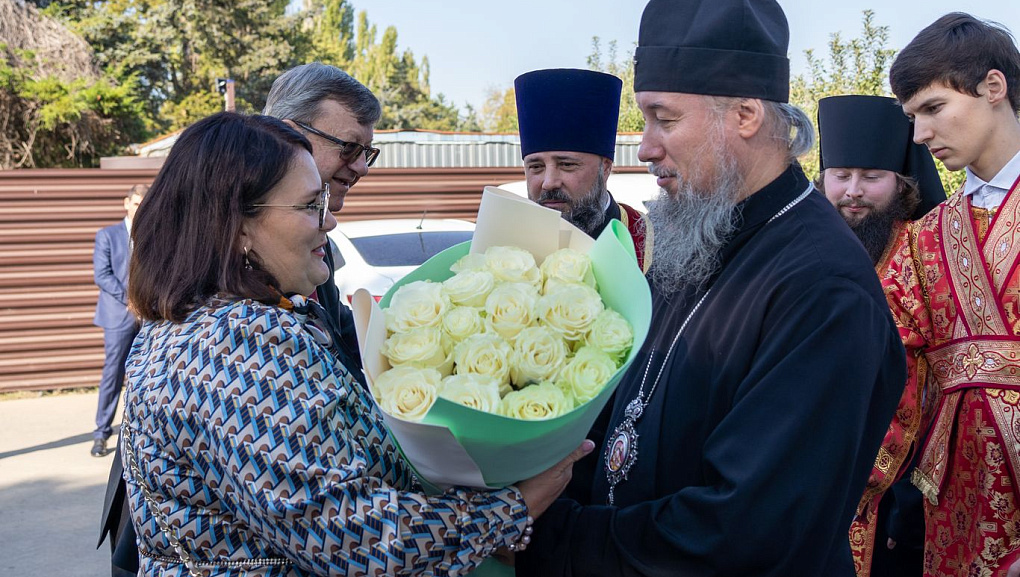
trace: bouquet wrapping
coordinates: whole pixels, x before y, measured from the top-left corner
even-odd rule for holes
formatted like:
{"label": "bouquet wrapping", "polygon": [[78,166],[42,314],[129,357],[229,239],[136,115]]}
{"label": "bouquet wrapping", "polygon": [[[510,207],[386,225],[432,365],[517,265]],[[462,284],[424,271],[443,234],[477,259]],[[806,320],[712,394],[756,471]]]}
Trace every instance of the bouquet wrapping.
{"label": "bouquet wrapping", "polygon": [[[647,336],[651,309],[650,289],[637,264],[630,235],[619,221],[613,221],[596,241],[562,219],[559,213],[493,187],[485,188],[472,241],[446,249],[395,284],[378,304],[365,290],[355,294],[352,302],[367,380],[375,398],[381,398],[380,408],[386,423],[404,455],[427,487],[440,490],[451,487],[500,488],[544,471],[565,457],[581,443]],[[404,400],[416,407],[437,384],[429,381],[419,388],[414,380],[433,381],[440,377],[412,370],[392,369],[387,356],[405,355],[412,364],[421,356],[435,355],[440,331],[411,330],[397,337],[404,340],[387,343],[387,319],[384,310],[400,287],[419,281],[443,282],[454,275],[450,268],[467,255],[483,255],[490,247],[515,247],[528,251],[539,264],[559,249],[570,248],[588,255],[599,296],[607,308],[619,313],[630,325],[634,337],[629,350],[601,349],[619,364],[605,386],[574,398],[577,406],[542,420],[522,420],[496,414],[491,405],[500,399],[478,394],[457,376],[447,389],[447,396],[472,396],[458,403],[445,397],[425,398],[426,413],[402,412]],[[542,364],[514,363],[514,380],[542,380]],[[474,299],[474,292],[487,289],[467,278],[456,299],[477,307],[484,299]],[[494,332],[521,330],[499,320],[514,317],[511,311],[489,311],[488,319]],[[545,355],[544,334],[530,334],[536,358]],[[442,320],[459,328],[476,321],[448,316]],[[573,303],[569,297],[555,303],[569,316]],[[512,283],[500,285],[510,291],[515,290]],[[391,329],[402,320],[390,318]],[[424,359],[434,365],[439,358]],[[399,384],[401,395],[392,394]],[[582,347],[575,355],[587,354]]]}

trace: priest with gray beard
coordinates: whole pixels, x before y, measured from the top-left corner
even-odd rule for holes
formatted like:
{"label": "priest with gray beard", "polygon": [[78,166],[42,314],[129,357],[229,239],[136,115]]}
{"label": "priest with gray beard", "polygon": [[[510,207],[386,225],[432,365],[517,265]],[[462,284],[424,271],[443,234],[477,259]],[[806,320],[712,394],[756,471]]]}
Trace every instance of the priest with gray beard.
{"label": "priest with gray beard", "polygon": [[854,576],[847,532],[906,378],[905,354],[868,254],[822,195],[815,191],[795,160],[813,145],[810,119],[789,104],[788,24],[776,0],[650,0],[642,17],[635,59],[635,92],[646,122],[639,157],[650,164],[663,190],[649,212],[656,234],[650,277],[653,297],[652,331],[616,391],[606,427],[591,434],[601,449],[594,469],[577,468],[571,490],[536,522],[530,546],[516,558],[517,575],[566,576],[667,575]]}

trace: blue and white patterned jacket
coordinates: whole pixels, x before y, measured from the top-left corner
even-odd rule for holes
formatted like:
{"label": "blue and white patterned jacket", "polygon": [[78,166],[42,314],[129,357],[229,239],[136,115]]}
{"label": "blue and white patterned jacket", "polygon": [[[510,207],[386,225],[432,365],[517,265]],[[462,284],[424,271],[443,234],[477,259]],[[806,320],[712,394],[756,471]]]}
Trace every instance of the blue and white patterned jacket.
{"label": "blue and white patterned jacket", "polygon": [[[452,491],[428,498],[416,487],[411,471],[398,453],[369,394],[304,327],[300,317],[284,309],[249,300],[231,301],[214,299],[180,323],[144,322],[128,358],[128,389],[123,422],[133,451],[145,480],[187,552],[199,562],[203,575],[457,575],[471,570],[491,551],[516,540],[524,528],[527,511],[519,492],[512,488],[491,492]],[[161,532],[131,471],[125,471],[133,522],[138,532],[143,575],[188,575],[188,571]],[[285,557],[287,566],[231,567],[222,562]]]}

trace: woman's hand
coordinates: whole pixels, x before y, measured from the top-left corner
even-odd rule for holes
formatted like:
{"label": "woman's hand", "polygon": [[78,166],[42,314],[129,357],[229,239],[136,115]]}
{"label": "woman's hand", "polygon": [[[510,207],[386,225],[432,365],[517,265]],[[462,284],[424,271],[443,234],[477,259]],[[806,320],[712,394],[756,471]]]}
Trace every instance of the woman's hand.
{"label": "woman's hand", "polygon": [[537,519],[565,489],[572,476],[572,465],[593,451],[595,444],[590,440],[585,440],[577,449],[561,461],[547,470],[531,478],[516,484],[528,508],[529,515]]}

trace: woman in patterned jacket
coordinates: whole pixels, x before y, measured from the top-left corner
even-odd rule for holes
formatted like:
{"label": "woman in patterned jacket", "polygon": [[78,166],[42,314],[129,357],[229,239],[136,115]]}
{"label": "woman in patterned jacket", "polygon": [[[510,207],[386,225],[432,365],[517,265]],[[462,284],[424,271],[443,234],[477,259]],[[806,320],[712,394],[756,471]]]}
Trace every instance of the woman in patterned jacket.
{"label": "woman in patterned jacket", "polygon": [[305,297],[326,279],[326,232],[337,224],[327,208],[329,189],[319,181],[307,139],[280,121],[267,117],[219,113],[196,123],[182,133],[135,218],[129,292],[131,305],[144,322],[128,359],[128,388],[123,425],[123,455],[133,522],[138,533],[143,575],[455,575],[467,572],[499,548],[519,549],[527,544],[530,519],[542,513],[568,482],[573,462],[591,450],[589,441],[554,468],[516,486],[489,492],[455,490],[427,497],[398,453],[368,393],[334,357],[334,344],[317,319],[322,308]]}

